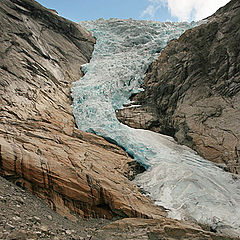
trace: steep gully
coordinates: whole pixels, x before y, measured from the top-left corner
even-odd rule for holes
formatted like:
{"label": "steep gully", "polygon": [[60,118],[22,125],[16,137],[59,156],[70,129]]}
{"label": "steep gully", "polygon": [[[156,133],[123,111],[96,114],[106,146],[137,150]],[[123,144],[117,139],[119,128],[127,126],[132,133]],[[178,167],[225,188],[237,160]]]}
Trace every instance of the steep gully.
{"label": "steep gully", "polygon": [[77,125],[82,130],[100,135],[122,147],[138,161],[149,170],[138,176],[134,182],[142,188],[148,196],[155,200],[155,203],[168,209],[168,215],[173,218],[194,221],[211,225],[213,229],[218,231],[239,233],[240,212],[238,206],[240,202],[240,193],[238,177],[224,171],[212,163],[205,160],[186,147],[178,145],[172,138],[144,130],[131,128],[118,122],[115,112],[124,105],[128,108],[137,107],[127,99],[132,95],[141,91],[140,86],[145,71],[148,65],[158,54],[168,41],[178,36],[185,30],[194,26],[183,23],[178,24],[170,23],[161,23],[142,21],[111,19],[107,21],[101,19],[93,22],[81,22],[97,39],[93,56],[89,64],[83,65],[84,76],[80,81],[73,83],[72,93],[73,99],[73,111]]}

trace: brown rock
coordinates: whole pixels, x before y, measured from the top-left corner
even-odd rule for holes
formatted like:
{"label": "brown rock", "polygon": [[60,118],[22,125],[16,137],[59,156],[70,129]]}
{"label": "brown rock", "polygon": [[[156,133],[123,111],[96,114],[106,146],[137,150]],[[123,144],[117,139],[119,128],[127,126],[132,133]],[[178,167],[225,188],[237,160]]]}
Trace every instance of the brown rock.
{"label": "brown rock", "polygon": [[[239,126],[240,118],[240,57],[239,53],[240,49],[240,4],[238,0],[233,0],[209,18],[207,23],[187,31],[177,40],[172,40],[162,52],[158,60],[151,65],[144,80],[144,85],[145,91],[133,97],[132,100],[142,107],[134,108],[128,108],[124,110],[119,110],[117,114],[119,120],[133,127],[141,127],[172,136],[180,143],[187,145],[195,150],[201,155],[207,159],[220,164],[225,164],[230,171],[236,173],[240,173],[240,130]],[[147,125],[146,122],[153,122]]]}
{"label": "brown rock", "polygon": [[116,115],[119,120],[119,121],[123,122],[128,125],[134,128],[149,129],[153,129],[155,125],[159,124],[158,123],[157,113],[154,113],[154,109],[151,110],[153,111],[149,111],[149,108],[142,107],[136,106],[129,106],[131,107],[124,108],[120,110],[116,110]]}
{"label": "brown rock", "polygon": [[157,207],[148,199],[142,196],[139,190],[123,175],[128,173],[132,160],[123,150],[95,135],[82,132],[76,129],[72,114],[70,93],[71,83],[79,79],[82,75],[80,67],[90,59],[95,41],[87,31],[78,25],[58,16],[32,0],[1,0],[0,5],[0,81],[0,174],[7,179],[47,200],[51,207],[60,213],[73,219],[75,214],[87,217],[103,217],[110,218],[117,215],[124,216],[145,217],[149,218],[165,215],[164,211]]}
{"label": "brown rock", "polygon": [[37,237],[34,233],[21,230],[17,231],[14,231],[6,237],[6,240],[24,240],[33,239],[37,239]]}
{"label": "brown rock", "polygon": [[158,219],[143,219],[129,218],[127,219],[120,220],[108,225],[104,229],[104,235],[107,237],[103,239],[151,239],[155,240],[162,239],[166,240],[179,239],[183,239],[210,240],[222,240],[239,239],[229,236],[225,236],[208,231],[203,230],[200,226],[192,224],[186,223],[171,219],[166,218]]}

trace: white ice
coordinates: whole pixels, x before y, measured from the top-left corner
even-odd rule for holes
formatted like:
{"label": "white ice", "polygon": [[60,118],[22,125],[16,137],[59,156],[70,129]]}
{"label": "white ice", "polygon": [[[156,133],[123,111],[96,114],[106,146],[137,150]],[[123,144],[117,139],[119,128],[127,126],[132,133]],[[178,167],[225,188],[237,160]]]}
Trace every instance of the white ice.
{"label": "white ice", "polygon": [[97,39],[93,56],[90,63],[83,66],[84,77],[74,84],[72,89],[73,103],[73,112],[79,129],[100,135],[122,147],[138,161],[149,169],[134,180],[156,203],[168,209],[170,217],[209,224],[220,232],[228,229],[238,232],[240,227],[240,185],[237,177],[225,172],[213,164],[201,158],[194,152],[186,147],[176,144],[172,138],[148,131],[137,129],[133,129],[120,123],[116,118],[115,111],[124,105],[130,103],[129,98],[132,94],[141,91],[141,83],[149,64],[158,57],[163,47],[171,40],[178,37],[187,29],[194,27],[195,23],[164,23],[148,21],[122,20],[114,19],[106,20],[101,19],[95,21],[81,22]]}

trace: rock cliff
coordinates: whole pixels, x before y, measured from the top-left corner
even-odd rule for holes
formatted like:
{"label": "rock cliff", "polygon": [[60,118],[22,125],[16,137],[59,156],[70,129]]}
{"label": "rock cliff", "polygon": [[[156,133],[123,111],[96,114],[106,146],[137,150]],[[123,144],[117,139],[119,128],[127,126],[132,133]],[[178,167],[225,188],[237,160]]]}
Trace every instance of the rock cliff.
{"label": "rock cliff", "polygon": [[71,83],[77,80],[82,76],[81,65],[89,61],[94,47],[95,39],[84,29],[78,25],[59,16],[31,0],[2,0],[0,4],[0,107],[0,174],[7,179],[47,200],[51,207],[61,214],[73,218],[75,213],[86,217],[93,216],[111,218],[115,216],[154,217],[166,215],[164,211],[154,206],[150,200],[144,197],[126,176],[133,177],[133,160],[120,148],[95,135],[82,132],[76,129],[72,114],[70,93]]}
{"label": "rock cliff", "polygon": [[135,105],[142,105],[135,107],[130,107],[117,111],[117,116],[120,121],[132,127],[149,129],[158,132],[172,136],[180,143],[191,147],[204,157],[223,166],[228,170],[235,173],[240,173],[240,130],[239,126],[240,118],[240,73],[239,75],[240,61],[240,4],[238,0],[233,0],[224,7],[220,9],[212,16],[207,19],[205,23],[195,28],[186,31],[179,39],[171,41],[163,51],[158,59],[149,68],[146,74],[143,85],[145,91],[131,97]]}

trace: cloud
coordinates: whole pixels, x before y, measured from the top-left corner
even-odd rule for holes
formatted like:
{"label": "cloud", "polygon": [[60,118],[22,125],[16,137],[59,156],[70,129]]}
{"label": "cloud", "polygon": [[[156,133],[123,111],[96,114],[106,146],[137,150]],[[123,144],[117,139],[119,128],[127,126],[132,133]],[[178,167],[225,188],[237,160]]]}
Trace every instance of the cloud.
{"label": "cloud", "polygon": [[157,9],[154,5],[150,5],[141,13],[141,17],[148,15],[149,16],[152,18],[154,18],[157,11]]}
{"label": "cloud", "polygon": [[142,12],[141,16],[149,16],[152,18],[156,17],[156,15],[159,9],[164,6],[168,6],[169,12],[171,13],[172,17],[177,17],[179,21],[186,21],[199,20],[209,16],[214,13],[217,9],[223,6],[229,2],[231,0],[148,0],[149,4],[147,8]]}
{"label": "cloud", "polygon": [[148,0],[151,4],[141,13],[141,17],[143,17],[147,15],[151,17],[152,18],[154,18],[155,17],[157,12],[164,4],[164,3],[158,0]]}

